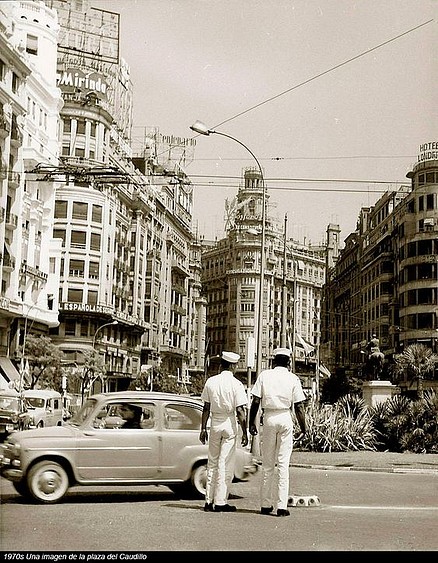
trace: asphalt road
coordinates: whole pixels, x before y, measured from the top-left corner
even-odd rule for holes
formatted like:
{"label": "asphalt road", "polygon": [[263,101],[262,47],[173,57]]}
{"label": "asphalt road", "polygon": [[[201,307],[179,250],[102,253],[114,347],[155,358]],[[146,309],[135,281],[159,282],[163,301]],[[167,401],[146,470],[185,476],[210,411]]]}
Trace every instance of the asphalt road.
{"label": "asphalt road", "polygon": [[35,551],[42,553],[61,552],[67,557],[71,553],[81,554],[90,562],[91,552],[106,557],[112,553],[114,561],[122,561],[124,552],[140,558],[145,553],[150,561],[164,552],[191,551],[194,555],[208,551],[436,551],[438,547],[438,473],[394,473],[366,471],[332,470],[291,467],[291,495],[317,496],[319,505],[290,507],[291,517],[260,516],[258,497],[260,474],[255,475],[249,482],[233,484],[230,502],[237,506],[237,513],[203,513],[203,500],[180,500],[165,487],[117,488],[113,489],[73,488],[62,504],[55,505],[32,505],[17,495],[9,482],[0,479],[2,497],[1,522],[2,551],[6,553]]}

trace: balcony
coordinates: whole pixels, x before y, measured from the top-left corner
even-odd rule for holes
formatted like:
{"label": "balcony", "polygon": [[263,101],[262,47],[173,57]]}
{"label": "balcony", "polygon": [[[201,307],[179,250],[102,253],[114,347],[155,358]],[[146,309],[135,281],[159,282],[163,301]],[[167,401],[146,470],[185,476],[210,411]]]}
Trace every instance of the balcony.
{"label": "balcony", "polygon": [[18,172],[9,171],[8,174],[8,186],[13,189],[17,189],[20,183],[21,174],[17,173]]}
{"label": "balcony", "polygon": [[23,135],[16,127],[12,127],[10,140],[11,142],[11,146],[16,147],[16,148],[21,146],[23,141]]}
{"label": "balcony", "polygon": [[9,135],[10,129],[10,124],[6,118],[4,114],[0,113],[0,138],[5,138]]}
{"label": "balcony", "polygon": [[6,253],[3,257],[3,270],[10,271],[14,270],[16,261],[14,257],[12,257],[7,254]]}
{"label": "balcony", "polygon": [[10,212],[9,212],[5,214],[5,219],[6,227],[7,227],[11,229],[16,229],[16,228],[18,224],[18,217],[17,215]]}

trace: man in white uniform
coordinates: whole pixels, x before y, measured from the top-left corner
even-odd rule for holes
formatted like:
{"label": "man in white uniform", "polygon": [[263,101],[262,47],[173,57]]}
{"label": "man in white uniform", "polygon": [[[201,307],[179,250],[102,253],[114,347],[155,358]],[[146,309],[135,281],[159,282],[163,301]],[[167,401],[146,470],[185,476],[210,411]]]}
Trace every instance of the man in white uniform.
{"label": "man in white uniform", "polygon": [[[276,505],[276,516],[287,516],[291,513],[287,508],[289,493],[289,467],[293,446],[293,422],[292,409],[294,409],[302,434],[306,432],[306,423],[304,405],[305,397],[299,378],[289,370],[292,351],[286,348],[274,349],[273,368],[261,371],[252,389],[252,398],[249,421],[249,430],[251,435],[256,436],[258,432],[255,421],[260,404],[263,410],[263,433],[261,449],[262,455],[261,508],[261,514],[270,514]],[[274,492],[275,469],[277,465],[277,487]]]}
{"label": "man in white uniform", "polygon": [[[241,443],[244,448],[248,443],[247,425],[246,418],[248,398],[243,384],[234,377],[234,371],[240,356],[232,352],[223,352],[221,356],[221,372],[211,377],[206,381],[201,397],[204,402],[201,425],[200,440],[204,445],[208,441],[208,461],[206,491],[204,511],[227,512],[235,512],[237,507],[227,504],[230,487],[234,473],[234,465],[237,437],[237,419],[241,427],[242,431]],[[207,435],[207,423],[211,414],[210,436]]]}

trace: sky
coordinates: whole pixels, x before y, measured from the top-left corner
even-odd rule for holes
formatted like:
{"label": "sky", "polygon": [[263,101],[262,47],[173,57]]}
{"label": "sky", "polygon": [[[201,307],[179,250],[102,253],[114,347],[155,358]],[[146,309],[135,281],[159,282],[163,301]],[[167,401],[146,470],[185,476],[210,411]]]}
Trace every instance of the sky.
{"label": "sky", "polygon": [[[226,202],[232,202],[242,181],[244,167],[257,167],[252,151],[262,168],[268,196],[268,214],[282,223],[287,212],[288,236],[305,243],[323,243],[328,223],[340,224],[342,240],[355,229],[361,206],[373,206],[384,192],[410,183],[406,175],[416,162],[420,144],[437,140],[438,118],[436,98],[438,83],[437,0],[93,0],[91,5],[121,14],[121,54],[130,67],[134,91],[134,137],[141,138],[146,127],[157,127],[162,134],[196,139],[196,148],[184,167],[194,186],[194,227],[199,235],[212,239],[223,237],[226,217]],[[198,136],[189,127],[197,120],[240,141],[248,148],[220,135]]]}

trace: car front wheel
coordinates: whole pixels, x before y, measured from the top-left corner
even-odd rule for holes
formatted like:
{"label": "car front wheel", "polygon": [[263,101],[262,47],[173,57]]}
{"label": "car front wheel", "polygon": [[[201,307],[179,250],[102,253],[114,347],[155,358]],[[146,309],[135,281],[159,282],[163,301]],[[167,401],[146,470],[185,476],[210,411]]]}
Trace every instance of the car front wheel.
{"label": "car front wheel", "polygon": [[43,461],[38,463],[30,469],[27,480],[30,495],[39,503],[50,504],[56,503],[62,499],[66,493],[69,487],[69,478],[67,473],[61,465],[52,461]]}

